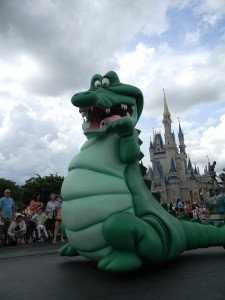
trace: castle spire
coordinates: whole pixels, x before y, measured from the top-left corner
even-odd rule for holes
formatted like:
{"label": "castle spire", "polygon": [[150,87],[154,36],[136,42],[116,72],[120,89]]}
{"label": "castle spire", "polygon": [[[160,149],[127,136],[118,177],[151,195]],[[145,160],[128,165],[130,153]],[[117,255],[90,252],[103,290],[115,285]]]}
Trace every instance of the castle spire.
{"label": "castle spire", "polygon": [[164,115],[170,116],[170,114],[166,100],[165,91],[163,88],[164,100]]}
{"label": "castle spire", "polygon": [[180,153],[184,153],[185,155],[185,150],[186,146],[184,142],[184,135],[181,128],[179,116],[178,118],[179,126],[178,137],[179,141],[179,145]]}
{"label": "castle spire", "polygon": [[172,121],[170,117],[170,114],[166,100],[165,92],[163,88],[164,100],[164,110],[162,123],[164,124],[165,134],[164,132],[165,140],[165,145],[168,147],[174,146],[175,145],[173,135],[171,128],[171,125]]}
{"label": "castle spire", "polygon": [[195,170],[191,169],[191,173],[190,180],[196,180],[195,173],[194,175],[194,171]]}
{"label": "castle spire", "polygon": [[188,169],[189,171],[193,170],[192,164],[190,158],[188,158]]}
{"label": "castle spire", "polygon": [[178,137],[182,139],[184,138],[184,136],[181,128],[180,121],[179,117],[178,116],[179,128]]}

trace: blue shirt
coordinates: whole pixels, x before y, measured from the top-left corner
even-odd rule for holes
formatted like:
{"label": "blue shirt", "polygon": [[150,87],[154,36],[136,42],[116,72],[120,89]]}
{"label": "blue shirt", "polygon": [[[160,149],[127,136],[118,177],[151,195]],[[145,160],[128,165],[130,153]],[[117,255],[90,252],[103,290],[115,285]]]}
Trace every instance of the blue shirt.
{"label": "blue shirt", "polygon": [[2,210],[4,217],[9,218],[13,217],[12,216],[12,209],[14,206],[14,200],[12,198],[2,197],[0,200],[0,207]]}
{"label": "blue shirt", "polygon": [[183,207],[183,205],[181,201],[180,200],[177,204],[178,209],[184,208]]}

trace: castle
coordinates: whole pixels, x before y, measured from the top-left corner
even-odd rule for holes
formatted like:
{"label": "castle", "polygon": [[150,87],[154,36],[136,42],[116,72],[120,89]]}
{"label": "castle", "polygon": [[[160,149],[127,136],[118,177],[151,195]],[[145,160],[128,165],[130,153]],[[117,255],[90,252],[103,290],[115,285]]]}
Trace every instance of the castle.
{"label": "castle", "polygon": [[166,100],[165,93],[164,96],[164,110],[162,123],[164,124],[164,143],[160,132],[153,132],[153,140],[150,139],[150,145],[149,150],[152,167],[149,167],[147,174],[147,178],[151,180],[151,192],[156,192],[160,193],[161,199],[169,203],[175,203],[179,197],[184,202],[188,201],[201,203],[209,191],[212,187],[212,183],[210,183],[210,177],[207,166],[205,169],[203,175],[201,175],[197,166],[193,167],[191,161],[186,152],[186,146],[184,142],[184,136],[179,121],[179,130],[178,134],[179,146],[177,146],[174,133],[171,128],[172,121]]}

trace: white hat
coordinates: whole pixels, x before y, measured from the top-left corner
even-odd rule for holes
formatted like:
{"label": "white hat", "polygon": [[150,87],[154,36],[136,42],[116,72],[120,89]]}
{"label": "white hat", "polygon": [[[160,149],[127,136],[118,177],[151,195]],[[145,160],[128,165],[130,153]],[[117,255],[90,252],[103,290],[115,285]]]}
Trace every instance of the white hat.
{"label": "white hat", "polygon": [[17,218],[22,217],[24,217],[20,214],[22,213],[17,213],[14,220],[17,220]]}

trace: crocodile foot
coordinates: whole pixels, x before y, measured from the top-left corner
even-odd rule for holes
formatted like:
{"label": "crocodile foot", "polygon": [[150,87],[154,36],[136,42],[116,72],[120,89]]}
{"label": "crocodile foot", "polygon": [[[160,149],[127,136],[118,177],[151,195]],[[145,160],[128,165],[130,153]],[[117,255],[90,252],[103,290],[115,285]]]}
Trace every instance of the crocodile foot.
{"label": "crocodile foot", "polygon": [[142,262],[140,258],[133,252],[114,251],[113,253],[99,262],[98,267],[99,269],[108,271],[113,272],[122,272],[133,271],[140,268],[142,266]]}
{"label": "crocodile foot", "polygon": [[59,254],[62,256],[76,256],[80,255],[68,242],[67,244],[60,248],[59,250]]}

